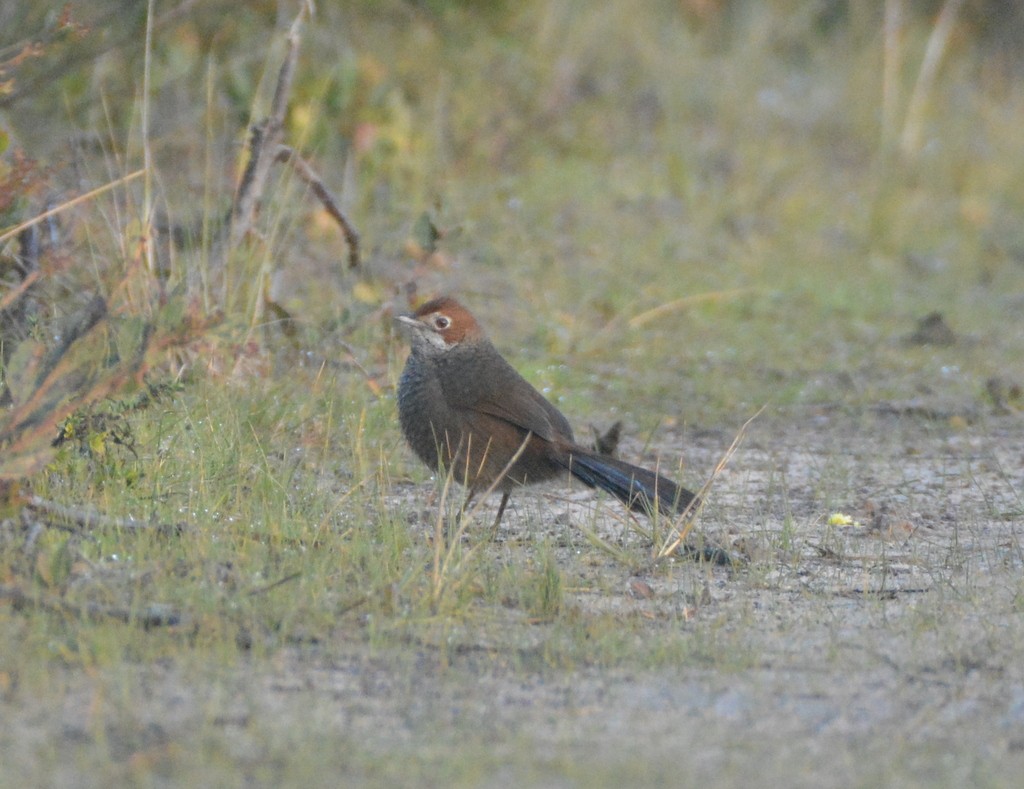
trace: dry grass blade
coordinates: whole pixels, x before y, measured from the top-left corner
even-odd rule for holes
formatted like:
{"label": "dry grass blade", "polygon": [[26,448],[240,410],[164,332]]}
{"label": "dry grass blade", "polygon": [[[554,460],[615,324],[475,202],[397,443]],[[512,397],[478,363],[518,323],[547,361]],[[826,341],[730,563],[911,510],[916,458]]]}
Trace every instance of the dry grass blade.
{"label": "dry grass blade", "polygon": [[[479,498],[471,511],[465,516],[469,521],[473,520],[486,499],[495,491],[505,478],[513,466],[519,459],[525,450],[528,443],[533,436],[533,432],[528,432],[517,450],[505,465],[501,472]],[[481,466],[485,460],[482,458]]]}
{"label": "dry grass blade", "polygon": [[462,555],[461,561],[456,564],[457,550],[460,540],[476,517],[484,502],[498,487],[521,456],[533,434],[528,432],[523,441],[515,453],[469,511],[463,510],[460,514],[457,527],[449,540],[445,540],[444,521],[447,497],[453,480],[452,469],[447,472],[438,508],[438,514],[435,526],[434,565],[433,580],[433,597],[435,606],[446,585],[445,581],[450,578],[455,569],[475,554],[480,545],[473,546]]}
{"label": "dry grass blade", "polygon": [[635,568],[638,564],[637,560],[627,551],[610,543],[599,535],[592,529],[579,523],[578,528],[591,545],[605,553],[618,562],[630,568]]}
{"label": "dry grass blade", "polygon": [[741,442],[751,424],[767,407],[763,406],[746,421],[737,433],[730,445],[716,465],[711,475],[698,492],[694,502],[702,502],[694,509],[693,501],[675,521],[674,526],[656,554],[657,559],[668,557],[678,550],[692,531],[696,520],[696,516],[715,480],[728,464]]}
{"label": "dry grass blade", "polygon": [[940,64],[953,34],[957,17],[964,0],[946,0],[937,18],[928,41],[920,70],[908,106],[900,143],[903,154],[909,157],[915,156],[920,151],[925,110],[937,76]]}
{"label": "dry grass blade", "polygon": [[448,496],[453,480],[453,476],[450,470],[446,475],[437,509],[434,534],[434,550],[432,572],[432,598],[435,604],[439,598],[442,591],[447,568],[447,557],[445,553],[445,525],[446,507]]}
{"label": "dry grass blade", "polygon": [[903,0],[885,0],[883,35],[882,102],[881,125],[881,143],[884,150],[889,148],[895,136],[896,117],[900,99],[900,83],[899,78],[902,68],[901,45],[904,17]]}
{"label": "dry grass blade", "polygon": [[639,328],[663,316],[699,303],[710,302],[719,302],[735,298],[751,291],[750,287],[698,294],[673,300],[659,305],[634,316],[627,321],[627,325],[633,329]]}
{"label": "dry grass blade", "polygon": [[30,272],[21,282],[6,293],[0,300],[0,312],[4,311],[13,304],[39,279],[41,275],[38,269]]}
{"label": "dry grass blade", "polygon": [[0,243],[15,236],[23,230],[77,205],[91,199],[139,177],[147,171],[143,167],[116,180],[103,185],[54,207],[28,220],[0,233]]}

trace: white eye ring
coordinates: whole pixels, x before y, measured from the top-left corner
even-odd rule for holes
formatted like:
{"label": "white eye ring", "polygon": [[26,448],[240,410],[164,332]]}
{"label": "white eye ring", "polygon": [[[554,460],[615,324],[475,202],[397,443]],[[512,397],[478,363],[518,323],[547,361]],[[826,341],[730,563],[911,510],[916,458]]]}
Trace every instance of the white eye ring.
{"label": "white eye ring", "polygon": [[444,330],[448,328],[451,324],[451,320],[446,316],[442,315],[438,315],[434,318],[433,323],[434,327],[439,330]]}

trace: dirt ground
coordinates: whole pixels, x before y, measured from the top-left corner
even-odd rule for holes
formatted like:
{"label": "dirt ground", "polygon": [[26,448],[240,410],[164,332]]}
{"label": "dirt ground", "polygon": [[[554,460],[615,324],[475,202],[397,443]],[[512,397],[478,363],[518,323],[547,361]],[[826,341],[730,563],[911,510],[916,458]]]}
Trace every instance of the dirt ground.
{"label": "dirt ground", "polygon": [[[213,676],[179,665],[141,665],[117,679],[125,700],[112,699],[110,679],[68,671],[60,701],[17,710],[6,704],[5,751],[17,755],[6,776],[32,775],[31,757],[43,747],[70,752],[95,742],[94,718],[113,708],[104,732],[109,754],[137,760],[152,757],[173,785],[190,762],[212,785],[235,783],[240,774],[250,783],[415,782],[465,785],[700,784],[1011,786],[1024,774],[1024,559],[1019,531],[1024,445],[1018,416],[948,414],[907,403],[856,414],[826,408],[760,419],[715,485],[701,523],[705,532],[752,557],[745,568],[707,567],[684,561],[635,573],[581,539],[572,526],[578,517],[598,523],[604,538],[636,545],[609,505],[595,510],[590,492],[555,489],[520,496],[493,548],[495,561],[550,539],[565,583],[563,606],[630,624],[625,638],[658,640],[677,633],[678,662],[663,656],[648,666],[604,668],[598,660],[558,666],[551,659],[553,624],[529,622],[520,610],[428,631],[405,649],[376,648],[363,639],[289,647],[270,661],[254,661]],[[666,437],[666,445],[686,445],[690,469],[711,468],[733,437],[723,431]],[[81,761],[63,760],[53,785],[88,785]],[[854,522],[828,523],[840,511]],[[309,753],[308,774],[295,767]]]}

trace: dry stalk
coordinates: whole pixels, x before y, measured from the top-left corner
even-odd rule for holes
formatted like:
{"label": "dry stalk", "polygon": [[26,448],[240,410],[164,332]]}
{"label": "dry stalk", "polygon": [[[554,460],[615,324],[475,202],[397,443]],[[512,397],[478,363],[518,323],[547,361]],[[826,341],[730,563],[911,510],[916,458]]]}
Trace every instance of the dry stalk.
{"label": "dry stalk", "polygon": [[762,406],[759,410],[744,423],[728,448],[716,465],[711,475],[698,492],[697,496],[685,510],[676,518],[672,529],[659,549],[656,555],[657,560],[671,555],[681,546],[692,531],[700,511],[703,507],[706,497],[718,475],[725,469],[741,442],[752,422],[765,410],[766,406]]}
{"label": "dry stalk", "polygon": [[60,615],[94,620],[107,619],[134,625],[147,629],[155,627],[170,627],[186,625],[190,622],[190,616],[166,604],[151,604],[137,610],[124,607],[105,605],[93,602],[72,603],[56,596],[27,591],[15,585],[0,585],[0,600],[10,603],[15,609],[30,608],[41,610]]}
{"label": "dry stalk", "polygon": [[47,523],[74,533],[81,533],[102,528],[128,531],[153,530],[159,533],[178,534],[191,530],[186,524],[173,524],[114,517],[89,508],[64,505],[33,495],[28,502],[28,509],[65,521],[74,526]]}
{"label": "dry stalk", "polygon": [[937,18],[928,41],[914,88],[909,103],[901,139],[901,150],[906,157],[916,156],[920,149],[925,110],[929,98],[932,92],[939,67],[951,37],[960,8],[963,4],[963,0],[946,0]]}
{"label": "dry stalk", "polygon": [[15,236],[23,230],[66,210],[137,178],[141,176],[146,172],[144,168],[129,173],[122,177],[53,207],[32,218],[4,231],[0,232],[0,243]]}
{"label": "dry stalk", "polygon": [[41,276],[39,269],[29,272],[21,282],[3,295],[0,299],[0,312],[4,311],[18,300]]}
{"label": "dry stalk", "polygon": [[[521,456],[533,434],[529,431],[515,453],[509,460],[500,473],[483,493],[472,509],[466,512],[466,507],[474,497],[472,491],[459,516],[458,525],[450,540],[446,541],[444,526],[447,496],[454,478],[452,470],[448,471],[442,491],[435,528],[434,562],[433,571],[433,600],[436,605],[444,586],[444,582],[457,567],[456,562],[457,547],[469,526],[475,519],[486,498],[495,491]],[[460,565],[474,555],[482,543],[468,549],[461,557]]]}
{"label": "dry stalk", "polygon": [[634,329],[639,328],[663,316],[697,304],[708,302],[714,303],[729,300],[745,294],[751,292],[752,288],[738,288],[727,290],[696,294],[680,298],[660,304],[634,316],[627,321],[629,328]]}
{"label": "dry stalk", "polygon": [[[249,159],[237,191],[231,215],[228,247],[221,252],[225,257],[228,250],[235,249],[253,228],[258,208],[265,190],[267,179],[283,137],[285,119],[301,42],[301,27],[307,16],[313,14],[312,2],[303,2],[288,34],[288,50],[279,72],[269,116],[252,128],[249,146]],[[222,267],[225,261],[223,257],[219,262]]]}
{"label": "dry stalk", "polygon": [[881,140],[883,150],[889,150],[895,134],[897,112],[900,100],[900,76],[902,65],[902,55],[901,42],[904,15],[903,0],[886,0],[885,5],[883,37],[882,107]]}
{"label": "dry stalk", "polygon": [[338,201],[326,186],[323,180],[307,161],[289,146],[281,144],[277,147],[276,161],[289,164],[297,174],[309,187],[341,229],[349,250],[348,268],[357,268],[360,264],[360,237],[352,224],[341,209]]}

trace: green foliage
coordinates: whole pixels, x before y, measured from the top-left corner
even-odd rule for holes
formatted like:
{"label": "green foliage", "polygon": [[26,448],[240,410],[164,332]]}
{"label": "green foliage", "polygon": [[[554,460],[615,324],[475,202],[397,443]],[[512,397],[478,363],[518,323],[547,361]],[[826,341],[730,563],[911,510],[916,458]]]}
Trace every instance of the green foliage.
{"label": "green foliage", "polygon": [[522,581],[522,606],[532,616],[542,620],[554,618],[561,610],[563,603],[563,586],[561,572],[555,555],[550,546],[542,545],[538,546],[537,570]]}

